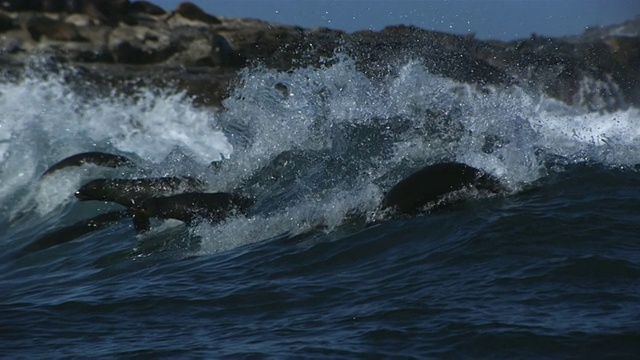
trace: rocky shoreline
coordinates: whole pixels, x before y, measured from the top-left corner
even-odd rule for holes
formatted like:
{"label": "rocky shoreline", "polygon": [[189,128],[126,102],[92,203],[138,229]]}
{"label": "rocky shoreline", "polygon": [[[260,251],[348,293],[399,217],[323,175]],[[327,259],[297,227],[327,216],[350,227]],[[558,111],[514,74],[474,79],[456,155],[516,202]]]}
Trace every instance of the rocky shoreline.
{"label": "rocky shoreline", "polygon": [[114,86],[136,82],[186,91],[198,105],[217,106],[225,98],[240,69],[252,63],[284,71],[301,66],[318,66],[338,52],[352,56],[361,71],[370,77],[383,76],[394,70],[388,65],[418,59],[433,73],[471,84],[509,86],[513,84],[538,90],[564,102],[591,111],[612,111],[640,105],[640,17],[615,26],[588,30],[583,34],[565,38],[545,38],[534,35],[527,39],[506,42],[477,40],[472,36],[461,36],[425,30],[410,26],[392,26],[377,32],[365,30],[351,33],[325,28],[309,29],[251,19],[227,18],[206,13],[191,3],[181,3],[176,10],[166,11],[149,2],[122,0],[33,0],[29,1],[15,0],[0,3],[0,59],[5,73],[22,68],[34,58],[52,59],[54,63],[70,64],[98,84],[107,82]]}

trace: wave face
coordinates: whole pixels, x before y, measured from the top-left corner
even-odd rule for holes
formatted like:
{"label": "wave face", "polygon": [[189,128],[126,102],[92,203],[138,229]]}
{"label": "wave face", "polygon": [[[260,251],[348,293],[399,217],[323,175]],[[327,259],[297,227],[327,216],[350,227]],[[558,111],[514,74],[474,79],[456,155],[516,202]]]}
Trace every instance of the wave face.
{"label": "wave face", "polygon": [[[3,254],[0,305],[3,348],[25,355],[43,353],[28,345],[36,338],[57,357],[93,353],[105,356],[191,355],[362,356],[472,356],[593,355],[583,346],[597,344],[622,356],[639,351],[638,304],[640,265],[635,208],[640,200],[636,165],[640,163],[640,110],[635,108],[613,112],[586,112],[516,86],[496,87],[465,84],[429,73],[419,61],[407,61],[382,78],[367,78],[349,57],[338,53],[329,66],[280,72],[262,67],[243,69],[238,86],[219,110],[196,107],[186,95],[153,88],[136,88],[126,95],[83,84],[82,75],[69,68],[47,74],[37,61],[18,78],[7,78],[0,83],[0,248]],[[78,202],[72,194],[84,183],[98,177],[141,177],[191,175],[207,182],[208,191],[241,191],[259,199],[251,215],[234,217],[218,225],[201,224],[188,228],[176,222],[156,223],[151,234],[137,236],[127,220],[53,248],[18,257],[16,250],[53,230],[118,206],[99,202]],[[401,179],[423,166],[444,161],[460,161],[495,175],[509,190],[507,195],[490,198],[479,196],[446,212],[364,226],[366,219],[374,219],[383,194]],[[90,150],[127,155],[140,165],[136,169],[104,169],[92,166],[64,169],[42,179],[40,175],[51,165],[68,156]],[[82,344],[85,334],[94,334],[91,348]]]}

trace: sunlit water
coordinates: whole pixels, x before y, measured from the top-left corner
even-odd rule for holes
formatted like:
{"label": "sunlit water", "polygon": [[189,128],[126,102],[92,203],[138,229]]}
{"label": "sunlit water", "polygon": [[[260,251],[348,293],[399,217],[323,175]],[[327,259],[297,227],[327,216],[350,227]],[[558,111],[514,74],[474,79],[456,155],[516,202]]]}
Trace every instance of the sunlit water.
{"label": "sunlit water", "polygon": [[[43,75],[35,61],[20,80],[4,80],[0,85],[0,336],[4,356],[44,357],[89,356],[123,357],[257,355],[323,357],[405,356],[410,357],[553,357],[630,356],[640,353],[640,196],[640,110],[632,108],[611,113],[590,113],[518,87],[496,88],[463,84],[431,74],[417,61],[408,61],[388,78],[372,80],[358,71],[352,59],[339,54],[333,67],[300,69],[286,73],[260,68],[244,69],[241,84],[219,110],[194,107],[186,95],[145,87],[130,96],[78,90],[61,74]],[[98,177],[139,177],[189,175],[207,181],[208,191],[238,191],[258,197],[249,216],[236,216],[221,224],[187,227],[175,221],[155,222],[151,234],[137,235],[128,219],[52,248],[25,254],[18,250],[53,230],[118,206],[99,202],[79,203],[72,193],[84,183]],[[468,201],[445,210],[412,218],[381,218],[376,209],[387,189],[420,167],[441,161],[459,161],[484,170],[499,178],[508,190],[499,196],[470,196]],[[60,159],[84,151],[103,151],[127,155],[140,165],[134,169],[68,168],[41,179],[39,175]]]}

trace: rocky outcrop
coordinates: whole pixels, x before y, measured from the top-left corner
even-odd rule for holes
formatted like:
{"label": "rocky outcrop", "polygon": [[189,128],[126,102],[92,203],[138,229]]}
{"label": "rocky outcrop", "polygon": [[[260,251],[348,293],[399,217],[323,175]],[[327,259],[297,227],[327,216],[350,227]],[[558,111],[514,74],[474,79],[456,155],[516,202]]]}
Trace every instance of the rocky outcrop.
{"label": "rocky outcrop", "polygon": [[225,94],[224,90],[239,69],[249,63],[261,63],[268,67],[285,70],[298,66],[313,66],[321,63],[338,51],[348,54],[356,60],[359,68],[370,77],[383,76],[394,68],[388,64],[404,62],[408,59],[420,59],[431,72],[461,81],[475,84],[508,86],[512,84],[533,88],[565,102],[594,111],[605,111],[640,105],[640,18],[612,27],[588,30],[585,34],[563,38],[544,38],[533,35],[528,39],[508,42],[476,40],[471,36],[462,36],[430,31],[410,26],[392,26],[378,32],[360,31],[349,34],[328,28],[308,29],[250,19],[236,19],[208,14],[189,2],[181,3],[175,11],[166,11],[148,1],[109,0],[8,0],[0,3],[0,57],[6,64],[18,64],[34,56],[47,56],[85,68],[99,77],[108,74],[110,78],[146,76],[145,81],[182,87],[203,104],[217,104]]}

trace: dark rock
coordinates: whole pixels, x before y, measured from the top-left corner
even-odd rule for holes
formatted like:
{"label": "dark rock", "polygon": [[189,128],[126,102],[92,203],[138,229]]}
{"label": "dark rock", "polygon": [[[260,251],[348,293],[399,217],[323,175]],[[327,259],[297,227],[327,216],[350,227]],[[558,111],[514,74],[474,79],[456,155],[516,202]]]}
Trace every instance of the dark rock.
{"label": "dark rock", "polygon": [[48,12],[60,12],[67,11],[67,1],[65,0],[42,0],[41,3],[41,11]]}
{"label": "dark rock", "polygon": [[5,0],[0,2],[0,7],[8,11],[40,11],[40,0]]}
{"label": "dark rock", "polygon": [[81,12],[85,13],[101,21],[102,23],[114,26],[121,22],[123,22],[130,25],[135,24],[135,20],[131,17],[129,12],[131,4],[129,0],[84,0],[81,4]]}
{"label": "dark rock", "polygon": [[201,22],[209,24],[221,24],[220,20],[214,16],[208,14],[194,4],[189,2],[182,2],[178,7],[175,12],[177,14],[187,19]]}
{"label": "dark rock", "polygon": [[77,66],[84,62],[105,65],[102,70],[119,78],[129,78],[139,75],[154,79],[151,83],[172,83],[157,81],[156,69],[184,69],[166,76],[174,80],[177,88],[184,89],[202,104],[218,104],[240,67],[256,63],[283,71],[305,66],[331,66],[336,53],[346,54],[355,60],[357,69],[372,78],[385,78],[409,60],[420,61],[430,72],[462,82],[483,87],[487,85],[501,87],[517,85],[591,111],[608,111],[640,105],[640,17],[620,25],[590,29],[582,35],[559,38],[546,38],[535,35],[516,41],[480,41],[471,36],[463,36],[430,31],[411,26],[392,26],[379,31],[360,31],[349,34],[342,31],[324,28],[312,29],[275,24],[251,19],[218,18],[187,2],[180,4],[174,13],[168,14],[148,1],[110,0],[1,0],[0,5],[0,56],[13,57],[12,64],[35,54],[45,54],[72,62]]}
{"label": "dark rock", "polygon": [[0,32],[4,32],[10,30],[18,28],[18,26],[17,26],[12,18],[2,13],[0,13]]}
{"label": "dark rock", "polygon": [[[570,43],[562,39],[555,39],[532,36],[530,39],[505,43],[492,48],[485,48],[486,52],[481,55],[484,59],[491,59],[506,71],[520,78],[521,82],[562,101],[568,104],[579,106],[592,111],[611,110],[625,108],[630,104],[640,104],[640,100],[627,85],[629,80],[634,81],[637,85],[640,78],[639,64],[633,60],[634,50],[617,52],[605,42]],[[623,40],[626,49],[634,49],[640,39],[636,37],[635,40]]]}
{"label": "dark rock", "polygon": [[129,11],[133,12],[137,12],[149,14],[154,15],[162,15],[166,13],[166,11],[160,7],[147,1],[136,1],[131,4]]}
{"label": "dark rock", "polygon": [[172,37],[168,29],[158,28],[153,29],[145,26],[128,26],[124,25],[118,27],[111,32],[108,47],[117,63],[140,64],[150,64],[162,62],[172,56],[179,49],[172,41]]}
{"label": "dark rock", "polygon": [[66,0],[66,10],[64,10],[68,13],[77,13],[82,12],[82,9],[84,5],[85,0]]}
{"label": "dark rock", "polygon": [[72,56],[70,53],[70,59],[75,62],[83,62],[90,63],[94,62],[113,63],[114,59],[110,52],[99,49],[98,50],[90,48],[82,49],[84,48],[76,48]]}
{"label": "dark rock", "polygon": [[[306,63],[314,63],[320,56],[318,50],[323,47],[321,43],[311,41],[307,42],[304,29],[297,27],[290,27],[284,26],[273,25],[266,27],[248,27],[232,31],[220,31],[225,37],[235,48],[236,56],[239,60],[244,59],[262,62],[267,66],[283,70],[286,70],[298,63],[303,67],[304,65],[299,61],[309,55],[311,56]],[[319,48],[313,48],[310,53],[308,46],[314,46],[315,44]],[[331,56],[333,51],[326,55]]]}
{"label": "dark rock", "polygon": [[65,41],[87,41],[79,33],[77,27],[71,24],[60,21],[51,19],[47,17],[35,17],[27,22],[26,27],[28,31],[34,40],[40,41],[43,36],[50,40]]}
{"label": "dark rock", "polygon": [[129,0],[5,0],[0,2],[0,6],[6,10],[11,11],[53,12],[64,12],[68,13],[81,12],[92,13],[95,15],[99,14],[108,18],[123,14],[129,11],[130,4]]}
{"label": "dark rock", "polygon": [[490,84],[510,84],[514,80],[505,71],[475,56],[470,50],[477,41],[472,38],[424,30],[413,26],[392,26],[384,28],[381,32],[364,31],[355,33],[349,38],[348,52],[362,62],[363,70],[374,75],[379,75],[379,71],[386,71],[384,64],[389,63],[405,62],[411,59],[420,59],[431,72],[460,81],[483,85]]}
{"label": "dark rock", "polygon": [[217,61],[213,61],[218,65],[224,67],[240,67],[246,64],[246,58],[237,53],[236,51],[230,43],[223,35],[217,34],[213,34],[212,43],[214,46],[214,54],[217,55]]}

